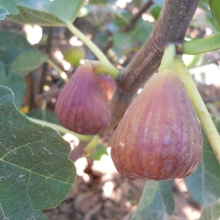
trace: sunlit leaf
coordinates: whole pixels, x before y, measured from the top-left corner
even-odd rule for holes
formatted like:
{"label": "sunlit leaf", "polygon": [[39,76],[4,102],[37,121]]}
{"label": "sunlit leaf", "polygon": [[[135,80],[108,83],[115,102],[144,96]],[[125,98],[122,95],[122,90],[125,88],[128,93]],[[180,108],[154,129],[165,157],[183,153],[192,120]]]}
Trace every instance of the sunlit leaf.
{"label": "sunlit leaf", "polygon": [[85,0],[68,0],[62,1],[56,0],[52,1],[48,0],[40,0],[36,1],[24,0],[11,0],[9,4],[6,0],[0,0],[0,4],[6,8],[11,14],[9,17],[14,20],[20,22],[24,23],[45,25],[50,26],[59,25],[63,25],[65,22],[72,21],[76,18],[78,12],[82,5],[84,4]]}
{"label": "sunlit leaf", "polygon": [[205,207],[202,212],[200,219],[201,220],[219,220],[220,218],[220,200],[217,201],[217,202],[210,206]]}
{"label": "sunlit leaf", "polygon": [[137,210],[133,213],[132,220],[150,220],[154,219],[167,220],[169,216],[173,215],[174,209],[174,203],[172,190],[172,186],[173,182],[171,181],[161,181],[159,182],[150,180],[146,182],[145,187],[140,200],[138,206]]}
{"label": "sunlit leaf", "polygon": [[[204,145],[203,156],[202,160],[199,166],[195,172],[187,178],[185,179],[187,187],[191,195],[196,201],[200,203],[204,206],[208,206],[212,204],[217,201],[220,197],[220,166],[218,161],[213,151],[205,134],[203,132],[203,141]],[[213,116],[213,120],[215,124],[218,131],[220,132],[220,120],[216,117]]]}
{"label": "sunlit leaf", "polygon": [[70,151],[70,146],[54,129],[34,123],[28,120],[27,117],[17,110],[14,104],[14,98],[10,89],[0,85],[0,120],[1,124],[0,143],[0,202],[1,206],[0,213],[0,218],[13,220],[24,219],[37,219],[41,214],[42,210],[52,208],[58,205],[67,195],[72,187],[75,177],[75,166],[68,158]]}

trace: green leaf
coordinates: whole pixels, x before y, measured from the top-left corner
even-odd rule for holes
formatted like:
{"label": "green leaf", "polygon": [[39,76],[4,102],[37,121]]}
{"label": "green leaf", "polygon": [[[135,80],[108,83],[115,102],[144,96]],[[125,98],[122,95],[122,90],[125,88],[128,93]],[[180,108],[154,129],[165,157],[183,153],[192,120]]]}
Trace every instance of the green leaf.
{"label": "green leaf", "polygon": [[8,17],[12,20],[19,23],[30,24],[37,24],[41,26],[64,26],[65,23],[61,20],[55,16],[44,12],[29,9],[19,6],[21,7],[18,7],[20,11],[20,14],[16,15],[9,15]]}
{"label": "green leaf", "polygon": [[100,5],[104,5],[108,3],[108,0],[89,0],[88,4],[89,2],[89,4]]}
{"label": "green leaf", "polygon": [[209,4],[210,8],[211,11],[213,16],[219,25],[220,25],[220,1],[218,0],[209,0]]}
{"label": "green leaf", "polygon": [[133,213],[132,220],[150,220],[157,219],[164,220],[168,219],[168,217],[172,215],[174,211],[174,203],[172,189],[173,182],[171,181],[162,181],[158,182],[151,180],[150,180],[146,182],[145,187],[140,200],[138,206],[137,210]]}
{"label": "green leaf", "polygon": [[0,20],[4,20],[7,14],[8,16],[9,12],[7,10],[7,9],[0,5]]}
{"label": "green leaf", "polygon": [[92,160],[101,160],[101,157],[104,155],[108,155],[108,153],[105,146],[102,144],[98,144],[94,151],[92,152],[91,156],[90,156]]}
{"label": "green leaf", "polygon": [[[203,145],[204,145],[202,161],[196,171],[191,175],[185,179],[187,187],[193,199],[200,203],[204,206],[208,206],[212,204],[217,201],[220,197],[220,166],[218,161],[212,149],[206,136],[203,131]],[[212,118],[216,127],[219,133],[220,129],[220,120],[216,117],[213,116]]]}
{"label": "green leaf", "polygon": [[2,85],[6,86],[12,89],[12,90],[15,95],[15,105],[18,107],[22,106],[21,105],[26,92],[26,85],[24,79],[19,73],[15,72],[14,72],[10,74],[9,75],[5,80],[3,84],[2,82]]}
{"label": "green leaf", "polygon": [[202,213],[200,217],[200,220],[217,220],[217,219],[219,220],[220,218],[220,200],[217,201],[217,202],[210,206],[204,208]]}
{"label": "green leaf", "polygon": [[23,76],[27,75],[29,73],[33,70],[37,68],[47,60],[48,56],[46,55],[41,54],[40,52],[32,51],[27,51],[17,56],[13,62],[10,66],[9,71],[9,73],[14,72],[18,72]]}
{"label": "green leaf", "polygon": [[115,17],[113,21],[113,24],[117,26],[119,29],[123,27],[127,24],[127,22],[129,23],[130,18],[131,20],[131,14],[126,12],[125,14],[125,12],[123,13],[118,14],[120,15],[120,17],[118,16]]}
{"label": "green leaf", "polygon": [[21,106],[23,99],[25,95],[26,89],[26,85],[23,77],[18,73],[14,72],[8,75],[10,76],[6,77],[4,64],[0,61],[0,78],[1,80],[0,85],[3,85],[8,87],[12,89],[12,90],[15,95],[15,103],[18,108]]}
{"label": "green leaf", "polygon": [[0,213],[0,219],[8,219],[12,220],[23,219],[37,219],[41,214],[42,210],[52,208],[58,205],[67,195],[70,190],[75,179],[75,166],[68,158],[70,151],[70,146],[54,129],[34,123],[28,120],[27,117],[17,110],[14,104],[14,99],[11,89],[0,85],[0,120],[1,124],[0,143],[0,202],[1,206]]}
{"label": "green leaf", "polygon": [[5,69],[3,62],[0,61],[0,76],[1,82],[4,82],[6,78]]}
{"label": "green leaf", "polygon": [[49,220],[45,214],[41,213],[40,218],[39,216],[38,220]]}
{"label": "green leaf", "polygon": [[13,16],[8,16],[16,21],[24,23],[45,25],[49,26],[53,25],[62,25],[67,22],[72,21],[76,18],[78,12],[82,5],[84,4],[85,0],[67,0],[63,1],[55,0],[56,1],[44,0],[33,1],[27,0],[14,0],[10,1],[10,5],[6,0],[0,0],[0,4],[6,8]]}
{"label": "green leaf", "polygon": [[41,110],[41,109],[39,110],[34,110],[28,113],[27,115],[28,117],[32,117],[37,119],[45,121],[56,124],[60,125],[60,123],[58,121],[54,112],[46,110]]}
{"label": "green leaf", "polygon": [[37,52],[38,51],[34,46],[30,45],[28,41],[26,40],[25,36],[10,32],[6,31],[0,31],[0,59],[4,62],[6,69],[8,68],[18,55],[19,55],[27,51],[33,51]]}
{"label": "green leaf", "polygon": [[116,52],[117,53],[125,54],[128,49],[131,49],[135,47],[138,42],[141,46],[143,42],[144,43],[150,34],[152,30],[152,26],[151,24],[147,24],[145,21],[141,20],[139,20],[135,26],[132,29],[125,33],[117,32],[116,32],[113,37],[113,42],[114,46],[113,48]]}

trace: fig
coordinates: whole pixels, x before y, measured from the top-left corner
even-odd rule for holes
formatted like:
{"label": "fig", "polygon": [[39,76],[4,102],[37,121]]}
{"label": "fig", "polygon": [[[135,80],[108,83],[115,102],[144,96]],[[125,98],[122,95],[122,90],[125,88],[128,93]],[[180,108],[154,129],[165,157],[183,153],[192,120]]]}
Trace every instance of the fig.
{"label": "fig", "polygon": [[93,72],[93,67],[89,63],[85,63],[85,64],[77,68],[76,72],[72,75],[68,83],[64,87],[61,92],[57,100],[55,108],[55,112],[58,120],[64,127],[74,132],[81,134],[90,135],[94,135],[99,133],[106,129],[110,125],[111,115],[110,109],[105,100],[97,83],[96,78]]}
{"label": "fig", "polygon": [[203,142],[200,124],[187,93],[183,83],[177,74],[169,69],[166,69],[161,72],[154,74],[146,84],[141,92],[129,107],[115,131],[113,137],[111,156],[116,168],[120,174],[129,179],[136,179],[169,180],[177,178],[183,178],[191,174],[198,166],[202,156],[203,146]]}
{"label": "fig", "polygon": [[110,77],[106,75],[98,75],[97,78],[97,82],[99,86],[106,101],[110,101],[111,100],[114,93],[116,87],[115,80]]}
{"label": "fig", "polygon": [[155,18],[153,19],[157,20],[160,14],[162,8],[159,6],[156,5],[151,9],[150,14]]}
{"label": "fig", "polygon": [[76,46],[74,47],[73,47],[69,50],[64,53],[64,59],[68,62],[73,66],[77,67],[80,66],[80,60],[85,58],[85,49],[82,47]]}

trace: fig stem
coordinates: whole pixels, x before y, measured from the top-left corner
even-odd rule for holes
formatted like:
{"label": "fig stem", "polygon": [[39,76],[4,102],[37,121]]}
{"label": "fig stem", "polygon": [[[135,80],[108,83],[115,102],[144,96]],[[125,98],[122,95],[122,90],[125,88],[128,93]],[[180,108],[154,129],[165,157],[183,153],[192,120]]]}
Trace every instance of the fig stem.
{"label": "fig stem", "polygon": [[180,57],[174,59],[175,66],[177,74],[180,76],[185,85],[185,87],[192,103],[199,119],[203,129],[208,139],[219,162],[220,162],[220,137],[216,128],[206,107],[203,101],[201,96],[198,91],[196,86],[193,81],[188,70]]}
{"label": "fig stem", "polygon": [[101,50],[89,39],[79,30],[71,23],[73,22],[66,22],[66,27],[76,36],[91,50],[100,61],[109,65],[112,66],[112,64],[110,62]]}
{"label": "fig stem", "polygon": [[86,142],[91,140],[93,136],[89,135],[81,135],[73,132],[59,125],[52,123],[37,119],[30,117],[28,117],[29,120],[36,123],[46,126],[51,127],[63,134],[68,133],[73,135],[79,139],[79,140],[84,141]]}
{"label": "fig stem", "polygon": [[168,45],[167,45],[164,51],[163,57],[162,58],[161,63],[159,67],[158,72],[164,71],[163,70],[168,68],[174,71],[175,73],[174,58],[176,55],[176,49],[174,44],[170,44]]}
{"label": "fig stem", "polygon": [[94,60],[90,60],[87,62],[91,62],[90,63],[94,69],[93,70],[95,74],[104,74],[108,75],[114,79],[117,79],[119,77],[120,73],[116,68],[111,65],[109,65],[105,63],[98,61]]}
{"label": "fig stem", "polygon": [[98,135],[94,135],[90,141],[86,146],[84,149],[84,156],[88,156],[87,157],[91,155],[92,151],[93,152],[97,145],[100,138],[100,136]]}
{"label": "fig stem", "polygon": [[184,54],[195,55],[209,52],[220,49],[220,33],[214,35],[213,36],[201,39],[197,39],[189,41],[185,41],[183,44],[183,49],[182,53]]}
{"label": "fig stem", "polygon": [[61,77],[64,81],[64,82],[68,82],[69,80],[67,74],[54,63],[51,59],[47,59],[46,62],[58,72]]}

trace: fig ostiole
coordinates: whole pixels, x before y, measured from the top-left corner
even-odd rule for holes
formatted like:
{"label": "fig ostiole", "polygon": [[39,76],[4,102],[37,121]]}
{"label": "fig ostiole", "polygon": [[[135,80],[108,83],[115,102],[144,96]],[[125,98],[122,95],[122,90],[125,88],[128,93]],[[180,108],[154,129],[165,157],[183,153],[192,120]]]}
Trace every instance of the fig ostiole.
{"label": "fig ostiole", "polygon": [[187,93],[183,83],[177,74],[168,68],[158,73],[154,74],[146,84],[141,92],[128,109],[120,122],[113,135],[111,155],[116,168],[120,174],[129,179],[136,179],[169,180],[177,178],[183,178],[191,174],[198,166],[202,156],[203,146],[203,141],[200,124]]}
{"label": "fig ostiole", "polygon": [[105,130],[109,126],[111,118],[111,114],[110,109],[102,94],[100,89],[97,83],[96,78],[93,71],[93,67],[87,61],[85,64],[81,65],[71,77],[68,83],[64,87],[61,92],[57,100],[55,108],[55,112],[58,119],[61,124],[66,128],[74,132],[81,134],[90,135],[94,135],[99,133]]}

